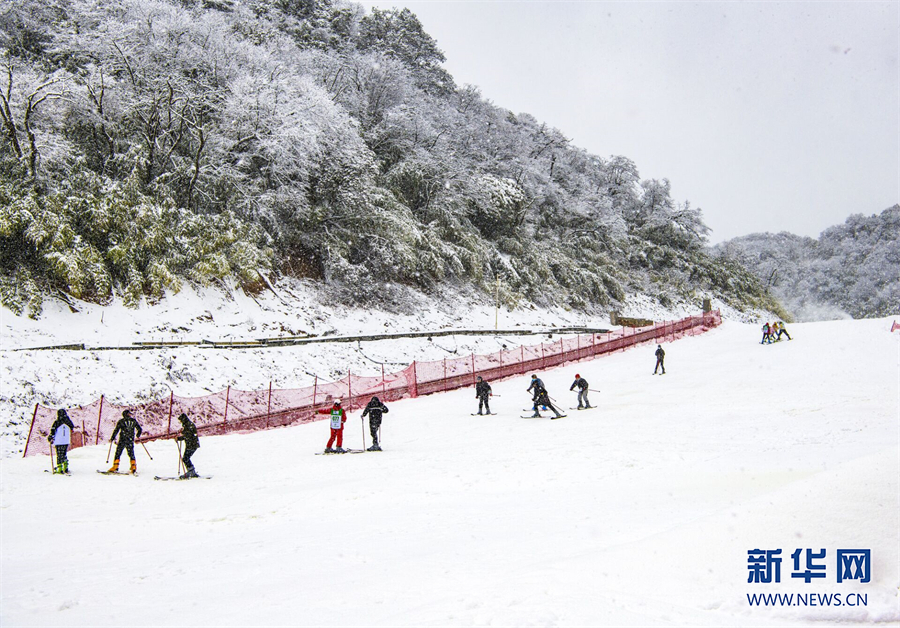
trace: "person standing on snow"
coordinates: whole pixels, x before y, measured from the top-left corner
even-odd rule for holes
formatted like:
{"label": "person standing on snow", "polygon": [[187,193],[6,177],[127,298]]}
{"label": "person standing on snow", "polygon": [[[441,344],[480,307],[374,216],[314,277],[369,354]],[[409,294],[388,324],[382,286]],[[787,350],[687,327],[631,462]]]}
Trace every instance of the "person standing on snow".
{"label": "person standing on snow", "polygon": [[484,381],[482,377],[478,375],[476,385],[476,398],[479,399],[479,408],[477,414],[483,414],[482,409],[484,409],[484,414],[490,415],[491,411],[489,407],[489,397],[492,396],[492,389],[488,382]]}
{"label": "person standing on snow", "polygon": [[771,339],[771,330],[770,326],[767,321],[762,327],[763,336],[760,344],[764,344],[767,342],[771,342],[770,337]]}
{"label": "person standing on snow", "polygon": [[550,409],[556,414],[556,418],[563,416],[556,407],[554,407],[549,398],[549,395],[546,389],[541,385],[540,388],[536,390],[534,400],[534,408],[533,406],[534,413],[531,418],[540,418],[541,416],[538,409],[541,405],[545,410]]}
{"label": "person standing on snow", "polygon": [[134,443],[136,438],[139,438],[143,431],[142,427],[138,423],[131,415],[130,410],[125,410],[122,414],[123,418],[118,421],[109,442],[116,440],[116,436],[119,436],[114,459],[113,466],[109,469],[108,473],[116,473],[118,470],[120,459],[123,450],[127,450],[131,462],[130,473],[136,474],[136,460],[134,450]]}
{"label": "person standing on snow", "polygon": [[367,451],[382,451],[379,442],[379,431],[382,420],[382,414],[390,411],[380,400],[377,396],[374,395],[363,411],[361,418],[369,416],[370,427],[370,431],[373,441],[373,445]]}
{"label": "person standing on snow", "polygon": [[589,385],[587,381],[578,374],[575,375],[575,380],[570,388],[571,391],[578,387],[578,409],[587,408],[593,407],[589,403],[587,394]]}
{"label": "person standing on snow", "polygon": [[[542,380],[538,378],[536,374],[532,374],[531,379],[531,383],[527,391],[529,392],[533,392],[533,402],[536,402],[540,390],[545,388]],[[542,404],[545,410],[547,410],[547,406]]]}
{"label": "person standing on snow", "polygon": [[657,359],[653,374],[657,374],[657,370],[661,368],[662,369],[661,374],[665,374],[664,360],[665,356],[665,352],[659,344],[658,346],[655,355]]}
{"label": "person standing on snow", "polygon": [[182,434],[176,437],[176,441],[185,442],[185,448],[182,460],[184,463],[186,472],[180,476],[183,479],[194,478],[199,477],[191,460],[191,456],[200,448],[199,439],[195,425],[184,412],[178,418],[182,425]]}
{"label": "person standing on snow", "polygon": [[67,450],[71,441],[71,435],[74,430],[74,426],[64,409],[59,409],[56,421],[52,424],[48,438],[52,445],[56,450],[56,466],[53,473],[69,473],[68,469]]}
{"label": "person standing on snow", "polygon": [[[318,414],[323,414],[330,415],[331,434],[324,453],[343,453],[346,451],[342,448],[343,428],[347,418],[345,410],[341,406],[341,399],[335,399],[332,409],[319,409]],[[337,447],[332,448],[332,444],[336,442]]]}

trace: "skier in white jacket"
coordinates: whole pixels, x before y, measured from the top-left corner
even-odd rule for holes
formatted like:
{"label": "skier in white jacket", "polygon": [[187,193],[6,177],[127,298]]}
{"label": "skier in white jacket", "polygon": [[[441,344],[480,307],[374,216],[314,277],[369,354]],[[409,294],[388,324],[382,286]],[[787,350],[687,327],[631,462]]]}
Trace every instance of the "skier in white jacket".
{"label": "skier in white jacket", "polygon": [[67,450],[71,442],[71,436],[74,426],[64,409],[58,409],[58,419],[52,425],[48,439],[56,450],[56,467],[53,473],[69,473],[68,469]]}

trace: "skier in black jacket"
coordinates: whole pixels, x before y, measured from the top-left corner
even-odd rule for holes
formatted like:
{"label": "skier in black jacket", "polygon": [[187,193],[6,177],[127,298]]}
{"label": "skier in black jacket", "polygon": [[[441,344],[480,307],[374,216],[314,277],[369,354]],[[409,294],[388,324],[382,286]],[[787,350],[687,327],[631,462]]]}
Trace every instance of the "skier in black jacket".
{"label": "skier in black jacket", "polygon": [[48,438],[51,443],[56,449],[56,467],[53,473],[68,473],[68,469],[67,450],[71,441],[71,435],[74,430],[74,426],[64,409],[59,409],[56,421],[52,424]]}
{"label": "skier in black jacket", "polygon": [[130,471],[132,474],[136,473],[136,462],[134,450],[134,443],[136,438],[139,438],[143,431],[142,428],[132,416],[130,410],[125,410],[122,414],[123,418],[119,420],[110,439],[110,442],[115,441],[117,434],[119,437],[113,464],[107,473],[114,473],[118,471],[120,459],[123,450],[127,450],[129,456],[131,461]]}
{"label": "skier in black jacket", "polygon": [[547,390],[542,386],[535,389],[534,405],[532,418],[540,418],[539,406],[543,406],[546,409],[550,409],[556,414],[556,418],[563,416],[555,406],[551,402]]}
{"label": "skier in black jacket", "polygon": [[183,441],[185,444],[185,450],[182,459],[184,463],[186,471],[180,478],[185,479],[199,477],[192,462],[191,457],[200,446],[196,427],[186,414],[182,413],[178,418],[182,425],[182,434],[176,437],[176,441]]}
{"label": "skier in black jacket", "polygon": [[591,408],[587,395],[589,386],[588,382],[578,374],[575,375],[575,380],[570,388],[570,391],[574,390],[577,386],[578,390],[578,409],[587,408]]}
{"label": "skier in black jacket", "polygon": [[476,385],[476,396],[479,400],[479,406],[478,413],[479,415],[483,414],[482,409],[484,410],[484,414],[491,414],[489,406],[489,397],[492,396],[492,390],[490,385],[480,376],[478,375]]}
{"label": "skier in black jacket", "polygon": [[[532,374],[531,379],[530,385],[527,390],[529,392],[533,392],[533,401],[537,400],[540,389],[545,389],[544,385],[542,381],[536,374]],[[544,404],[544,410],[547,410],[547,406]]]}
{"label": "skier in black jacket", "polygon": [[368,415],[370,424],[370,431],[373,441],[373,445],[367,451],[382,451],[380,446],[378,437],[382,419],[382,414],[389,412],[388,408],[381,402],[377,396],[374,395],[363,411],[361,419]]}
{"label": "skier in black jacket", "polygon": [[657,370],[661,368],[662,370],[661,374],[665,374],[664,360],[665,356],[665,352],[659,344],[655,353],[657,360],[655,368],[653,374],[657,374]]}

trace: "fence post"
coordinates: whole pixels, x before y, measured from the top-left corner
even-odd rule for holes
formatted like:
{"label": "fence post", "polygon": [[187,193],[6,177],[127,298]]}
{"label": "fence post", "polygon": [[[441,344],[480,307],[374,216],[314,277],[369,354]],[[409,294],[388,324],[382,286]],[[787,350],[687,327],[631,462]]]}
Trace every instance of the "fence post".
{"label": "fence post", "polygon": [[541,370],[544,370],[545,364],[545,358],[544,343],[542,342],[540,346],[541,346]]}
{"label": "fence post", "polygon": [[95,445],[99,443],[99,436],[101,423],[103,406],[104,400],[104,395],[101,395],[100,403],[98,413],[98,421],[96,434],[95,439]]}
{"label": "fence post", "polygon": [[414,360],[412,363],[412,380],[410,388],[410,394],[411,398],[415,398],[418,396],[417,387],[416,361]]}
{"label": "fence post", "polygon": [[30,440],[36,418],[36,415],[38,407],[38,403],[36,403],[34,409],[33,416],[28,436],[26,440],[26,445],[23,452],[23,459],[27,455],[28,447],[30,443]]}
{"label": "fence post", "polygon": [[226,399],[225,404],[224,415],[223,424],[227,423],[227,417],[228,407],[230,396],[230,385],[229,385],[226,392]]}
{"label": "fence post", "polygon": [[352,388],[351,384],[352,374],[348,368],[348,402],[347,409],[348,411],[352,410]]}
{"label": "fence post", "polygon": [[447,376],[446,363],[446,358],[447,357],[443,358],[443,377],[442,386],[446,385]]}
{"label": "fence post", "polygon": [[386,395],[385,376],[384,369],[384,365],[382,362],[381,366],[382,376],[382,394],[384,398]]}
{"label": "fence post", "polygon": [[313,395],[313,408],[315,408],[316,404],[317,381],[317,375],[316,375],[314,380]]}
{"label": "fence post", "polygon": [[174,391],[170,391],[170,403],[168,417],[167,436],[171,434],[171,422],[173,407]]}
{"label": "fence post", "polygon": [[268,393],[267,414],[266,419],[266,429],[269,428],[271,412],[272,387],[272,381],[270,380],[269,388]]}
{"label": "fence post", "polygon": [[471,355],[472,376],[473,385],[475,382],[475,360],[474,351]]}
{"label": "fence post", "polygon": [[520,361],[521,372],[523,375],[526,371],[524,363],[524,345],[520,345],[520,350],[521,354]]}

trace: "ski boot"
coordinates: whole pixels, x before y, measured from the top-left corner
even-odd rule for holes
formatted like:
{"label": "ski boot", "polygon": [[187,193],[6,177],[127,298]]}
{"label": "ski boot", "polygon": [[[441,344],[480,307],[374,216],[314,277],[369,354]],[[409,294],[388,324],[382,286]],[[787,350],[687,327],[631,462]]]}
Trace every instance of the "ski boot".
{"label": "ski boot", "polygon": [[131,460],[130,469],[130,473],[132,474],[136,474],[136,460]]}
{"label": "ski boot", "polygon": [[118,471],[119,464],[120,460],[118,459],[114,459],[112,467],[106,472],[109,473],[117,473]]}
{"label": "ski boot", "polygon": [[335,450],[330,447],[326,447],[324,451],[325,454],[335,453]]}
{"label": "ski boot", "polygon": [[346,449],[345,451],[342,447],[336,447],[338,448],[334,448],[333,453],[346,453]]}

